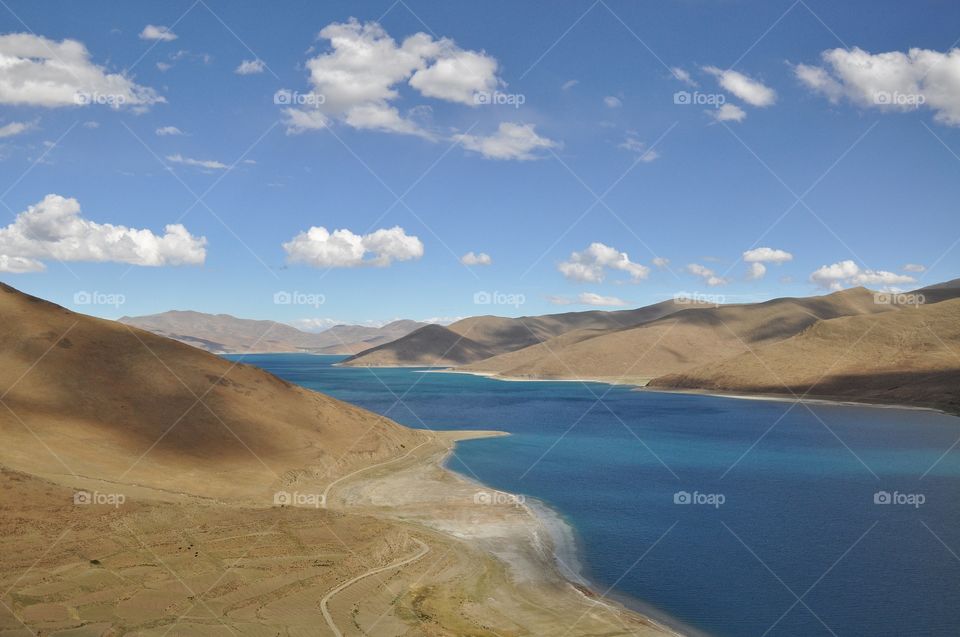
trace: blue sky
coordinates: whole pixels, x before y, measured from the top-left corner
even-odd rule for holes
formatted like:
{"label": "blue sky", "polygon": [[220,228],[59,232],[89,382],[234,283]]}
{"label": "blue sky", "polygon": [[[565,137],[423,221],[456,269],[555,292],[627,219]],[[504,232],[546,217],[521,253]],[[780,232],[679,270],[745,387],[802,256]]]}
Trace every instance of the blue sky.
{"label": "blue sky", "polygon": [[960,276],[960,49],[960,6],[947,2],[589,2],[541,3],[491,2],[284,2],[267,10],[252,2],[83,3],[10,1],[0,9],[0,226],[0,280],[76,310],[107,317],[189,309],[321,326],[331,321],[356,322],[457,317],[485,313],[512,315],[644,305],[684,292],[717,296],[729,302],[813,294],[858,284],[905,290]]}

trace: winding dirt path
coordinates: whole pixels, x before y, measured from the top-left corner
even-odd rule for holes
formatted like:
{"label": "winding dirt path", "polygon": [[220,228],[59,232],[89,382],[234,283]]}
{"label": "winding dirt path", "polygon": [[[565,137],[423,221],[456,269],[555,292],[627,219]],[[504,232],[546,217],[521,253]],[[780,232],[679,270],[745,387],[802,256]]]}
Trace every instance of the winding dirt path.
{"label": "winding dirt path", "polygon": [[347,581],[328,592],[321,600],[321,609],[323,616],[335,637],[343,637],[342,633],[337,627],[327,607],[328,603],[335,595],[357,582],[369,576],[393,569],[401,567],[416,561],[423,557],[430,551],[430,547],[419,539],[411,538],[421,547],[419,552],[412,556],[391,564],[370,570]]}
{"label": "winding dirt path", "polygon": [[328,496],[330,491],[335,485],[360,473],[379,467],[400,461],[410,456],[413,452],[434,440],[427,440],[408,451],[403,455],[377,464],[366,466],[343,476],[328,484],[323,493],[323,504],[324,508],[328,508],[329,502]]}

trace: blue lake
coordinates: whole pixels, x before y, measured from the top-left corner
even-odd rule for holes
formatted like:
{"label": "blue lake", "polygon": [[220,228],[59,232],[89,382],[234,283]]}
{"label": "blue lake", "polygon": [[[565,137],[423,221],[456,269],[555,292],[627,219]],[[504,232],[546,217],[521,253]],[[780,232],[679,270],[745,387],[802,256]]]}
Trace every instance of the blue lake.
{"label": "blue lake", "polygon": [[556,509],[576,529],[583,572],[595,589],[691,633],[722,636],[913,635],[959,635],[960,627],[960,419],[929,411],[747,400],[636,391],[597,383],[551,382],[506,382],[473,376],[408,369],[351,369],[331,366],[341,358],[288,354],[246,356],[241,358],[290,381],[375,411],[409,426],[436,429],[498,429],[513,436],[463,442],[450,462],[450,468],[497,488],[538,498]]}

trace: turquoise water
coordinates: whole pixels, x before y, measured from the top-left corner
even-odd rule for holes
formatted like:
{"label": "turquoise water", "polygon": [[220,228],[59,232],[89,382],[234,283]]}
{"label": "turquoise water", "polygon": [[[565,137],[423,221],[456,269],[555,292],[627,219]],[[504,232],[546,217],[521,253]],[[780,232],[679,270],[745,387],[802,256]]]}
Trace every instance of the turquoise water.
{"label": "turquoise water", "polygon": [[[409,426],[442,429],[499,429],[513,436],[460,443],[450,467],[494,487],[538,498],[559,511],[576,529],[584,574],[598,590],[693,633],[725,636],[910,635],[959,635],[960,627],[960,444],[960,420],[934,412],[835,405],[795,406],[785,403],[632,391],[595,383],[498,381],[479,377],[404,369],[353,369],[332,367],[339,358],[289,354],[244,356],[244,360],[294,382],[373,410]],[[883,490],[913,504],[875,504],[874,495]],[[675,493],[688,492],[705,504],[676,504]]]}

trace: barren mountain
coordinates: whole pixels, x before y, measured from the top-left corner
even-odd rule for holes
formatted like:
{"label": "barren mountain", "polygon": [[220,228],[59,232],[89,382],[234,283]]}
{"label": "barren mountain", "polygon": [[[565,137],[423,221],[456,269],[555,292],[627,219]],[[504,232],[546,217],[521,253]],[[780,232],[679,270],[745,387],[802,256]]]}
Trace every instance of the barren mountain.
{"label": "barren mountain", "polygon": [[523,349],[464,366],[463,370],[491,373],[512,377],[565,379],[584,378],[643,383],[650,379],[739,354],[761,345],[789,338],[820,320],[849,315],[884,313],[900,311],[895,306],[876,303],[873,293],[862,287],[819,297],[774,299],[763,303],[692,308],[624,329],[578,330]]}
{"label": "barren mountain", "polygon": [[101,483],[120,481],[161,490],[214,496],[262,497],[287,483],[328,482],[331,476],[393,455],[421,439],[422,434],[332,398],[297,387],[256,368],[230,362],[196,348],[122,324],[74,313],[0,284],[0,387],[4,388],[0,418],[0,464],[53,479],[94,477]]}
{"label": "barren mountain", "polygon": [[692,367],[683,372],[654,379],[649,386],[672,389],[698,389],[715,391],[815,396],[862,401],[933,406],[956,412],[960,411],[960,298],[874,315],[849,316],[820,321],[791,338],[755,347],[751,351],[714,363]]}
{"label": "barren mountain", "polygon": [[347,359],[340,364],[351,366],[448,366],[463,365],[539,343],[574,330],[597,330],[621,328],[656,319],[681,310],[698,307],[692,304],[671,300],[634,310],[573,312],[540,316],[513,318],[490,316],[470,317],[456,322],[446,327],[432,326],[428,329],[423,328],[406,336]]}
{"label": "barren mountain", "polygon": [[242,319],[225,314],[216,315],[190,311],[169,311],[164,313],[135,317],[121,317],[120,322],[186,343],[214,353],[303,352],[322,354],[354,354],[401,337],[424,325],[416,321],[398,320],[379,328],[359,325],[337,325],[321,333],[304,332],[289,325],[273,321]]}

